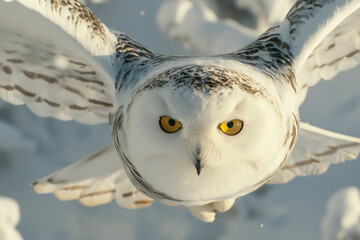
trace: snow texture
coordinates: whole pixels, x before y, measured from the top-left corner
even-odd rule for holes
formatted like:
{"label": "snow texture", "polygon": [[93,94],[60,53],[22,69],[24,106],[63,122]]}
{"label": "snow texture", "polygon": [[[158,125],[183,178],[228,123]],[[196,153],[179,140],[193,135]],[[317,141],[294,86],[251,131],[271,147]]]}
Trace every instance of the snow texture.
{"label": "snow texture", "polygon": [[[161,30],[167,33],[174,40],[182,42],[185,48],[188,49],[192,48],[204,54],[215,54],[233,51],[243,45],[250,43],[257,36],[256,32],[241,25],[232,20],[228,19],[220,20],[215,14],[213,10],[208,7],[203,1],[177,0],[173,0],[164,3],[159,10],[157,17],[157,21]],[[226,39],[233,39],[236,41],[223,41]]]}
{"label": "snow texture", "polygon": [[[360,187],[359,160],[333,166],[324,175],[298,178],[287,184],[272,186],[266,185],[256,192],[237,200],[234,206],[229,212],[222,215],[212,224],[203,223],[193,217],[185,207],[171,207],[155,202],[151,207],[138,210],[128,210],[120,208],[114,203],[92,208],[85,207],[76,202],[61,202],[52,196],[35,194],[29,185],[32,181],[64,167],[112,142],[108,125],[87,126],[72,122],[62,122],[49,118],[40,118],[31,113],[25,106],[15,107],[0,101],[0,121],[7,126],[11,126],[9,136],[0,135],[0,139],[15,138],[34,145],[33,152],[18,155],[17,148],[22,145],[20,141],[4,147],[0,145],[0,193],[17,200],[22,210],[22,218],[17,228],[26,240],[51,240],[146,239],[218,239],[224,240],[243,239],[269,239],[286,240],[321,239],[321,222],[326,210],[325,203],[333,192],[348,186]],[[359,67],[351,71],[341,74],[334,80],[327,82],[321,82],[310,90],[300,113],[302,121],[330,130],[353,136],[360,137],[359,121],[360,117],[360,83],[359,79],[360,71]],[[96,5],[89,1],[88,5],[107,26],[123,31],[155,52],[166,54],[199,55],[200,51],[183,50],[181,44],[175,43],[159,30],[156,22],[158,10],[164,7],[168,1],[156,0],[108,0],[104,3]],[[233,36],[215,38],[232,46],[228,48],[220,43],[213,45],[215,49],[208,49],[207,53],[214,51],[226,52],[237,46],[239,37]],[[217,37],[215,33],[209,33],[210,29],[204,29],[200,35]],[[193,26],[187,25],[183,30],[190,32]],[[170,18],[174,13],[170,11],[164,18]],[[199,15],[200,20],[195,17],[194,21],[203,21],[203,16]]]}
{"label": "snow texture", "polygon": [[12,199],[6,197],[0,196],[0,240],[21,240],[23,239],[20,234],[16,229],[17,224],[19,223],[20,217],[20,210],[18,205],[16,201]]}
{"label": "snow texture", "polygon": [[330,199],[327,205],[327,212],[322,222],[322,232],[323,240],[356,240],[360,239],[360,193],[358,188],[354,187],[349,187],[340,190],[333,194]]}
{"label": "snow texture", "polygon": [[[239,49],[254,40],[256,37],[275,24],[282,21],[288,11],[292,6],[295,0],[238,0],[229,5],[231,1],[209,0],[198,0],[194,1],[188,0],[171,0],[165,2],[160,8],[157,15],[157,21],[161,30],[165,32],[170,38],[176,41],[182,42],[186,49],[195,49],[203,54],[210,55],[234,51]],[[256,23],[250,28],[249,18],[245,17],[237,17],[242,14],[251,16],[255,16]],[[228,16],[220,17],[225,13],[229,12],[237,18],[236,21]]]}
{"label": "snow texture", "polygon": [[287,13],[296,1],[294,0],[255,0],[251,1],[245,0],[235,0],[236,6],[239,8],[246,9],[248,10],[257,17],[257,23],[256,28],[258,35],[265,31],[270,27],[277,23],[282,21]]}

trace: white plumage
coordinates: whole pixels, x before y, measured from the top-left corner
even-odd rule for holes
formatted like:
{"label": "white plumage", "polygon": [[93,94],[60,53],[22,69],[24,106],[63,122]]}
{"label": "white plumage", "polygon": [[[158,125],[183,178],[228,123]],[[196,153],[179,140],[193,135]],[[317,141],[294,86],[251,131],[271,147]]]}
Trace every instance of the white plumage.
{"label": "white plumage", "polygon": [[[300,125],[298,108],[304,99],[307,89],[322,78],[327,79],[358,64],[359,46],[358,22],[360,2],[336,0],[298,1],[281,24],[276,25],[244,48],[235,52],[211,57],[193,57],[163,56],[152,52],[122,33],[109,30],[86,6],[75,0],[61,1],[40,0],[22,1],[16,3],[0,3],[0,96],[12,104],[26,104],[32,111],[41,116],[51,116],[63,120],[73,119],[83,123],[92,124],[108,121],[114,137],[113,144],[74,164],[34,183],[35,190],[40,193],[53,193],[61,200],[79,199],[81,203],[91,206],[107,203],[115,197],[119,205],[128,208],[136,208],[150,205],[154,199],[173,205],[187,205],[194,216],[206,221],[214,221],[216,212],[225,212],[234,204],[234,199],[253,191],[267,182],[272,183],[286,182],[298,175],[321,174],[332,164],[356,158],[360,150],[360,139],[331,133],[308,125]],[[14,12],[21,13],[22,19],[16,19]],[[36,11],[44,16],[28,10],[18,3]],[[290,156],[298,138],[298,143]],[[343,46],[351,38],[350,43]]]}

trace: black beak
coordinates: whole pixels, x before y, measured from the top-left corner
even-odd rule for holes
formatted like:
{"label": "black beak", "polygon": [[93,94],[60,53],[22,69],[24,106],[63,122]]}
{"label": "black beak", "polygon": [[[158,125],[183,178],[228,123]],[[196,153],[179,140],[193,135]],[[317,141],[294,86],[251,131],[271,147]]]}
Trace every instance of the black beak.
{"label": "black beak", "polygon": [[197,157],[194,164],[197,172],[198,177],[199,176],[201,172],[202,167],[201,166],[201,162],[200,158]]}
{"label": "black beak", "polygon": [[199,176],[203,167],[201,163],[200,155],[201,149],[199,145],[196,150],[195,156],[194,156],[195,158],[194,165],[196,169],[197,175]]}

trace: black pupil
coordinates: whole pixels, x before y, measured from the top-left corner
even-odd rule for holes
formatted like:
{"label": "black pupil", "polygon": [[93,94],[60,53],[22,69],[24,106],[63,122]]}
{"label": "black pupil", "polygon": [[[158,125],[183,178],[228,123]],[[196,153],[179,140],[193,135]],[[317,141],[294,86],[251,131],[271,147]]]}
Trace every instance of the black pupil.
{"label": "black pupil", "polygon": [[173,127],[176,123],[174,119],[169,119],[168,124],[169,122],[169,125]]}
{"label": "black pupil", "polygon": [[232,121],[228,122],[227,123],[227,127],[229,128],[233,128],[234,124],[234,122]]}

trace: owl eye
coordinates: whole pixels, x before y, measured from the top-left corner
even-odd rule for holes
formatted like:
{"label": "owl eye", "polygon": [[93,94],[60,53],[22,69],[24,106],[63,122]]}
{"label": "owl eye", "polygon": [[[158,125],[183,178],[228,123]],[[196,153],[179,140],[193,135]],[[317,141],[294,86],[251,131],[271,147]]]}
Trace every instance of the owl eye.
{"label": "owl eye", "polygon": [[180,130],[182,126],[180,122],[170,117],[165,116],[161,116],[163,117],[160,117],[159,123],[162,130],[167,133],[174,133]]}
{"label": "owl eye", "polygon": [[221,123],[219,126],[220,130],[227,135],[233,136],[234,135],[238,134],[243,128],[243,121],[239,120],[232,120],[230,121]]}

